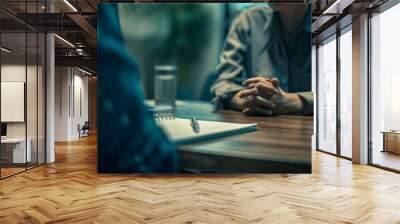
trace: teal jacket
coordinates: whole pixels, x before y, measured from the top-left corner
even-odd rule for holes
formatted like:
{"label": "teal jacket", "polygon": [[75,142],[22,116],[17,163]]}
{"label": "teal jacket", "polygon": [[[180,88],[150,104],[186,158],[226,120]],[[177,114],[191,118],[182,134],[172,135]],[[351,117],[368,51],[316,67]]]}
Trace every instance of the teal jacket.
{"label": "teal jacket", "polygon": [[98,67],[97,65],[98,80],[98,173],[170,173],[177,172],[179,168],[178,157],[176,151],[175,145],[168,141],[162,130],[155,125],[151,115],[143,103],[144,98],[141,87],[138,67],[134,60],[128,52],[124,44],[123,36],[121,32],[118,14],[118,6],[115,4],[98,4]]}

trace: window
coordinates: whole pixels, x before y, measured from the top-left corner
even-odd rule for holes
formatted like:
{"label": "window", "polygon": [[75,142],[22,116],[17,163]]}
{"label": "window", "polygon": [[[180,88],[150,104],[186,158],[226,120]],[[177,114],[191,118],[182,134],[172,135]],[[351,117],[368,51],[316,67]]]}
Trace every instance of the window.
{"label": "window", "polygon": [[340,37],[340,155],[349,158],[353,157],[352,156],[352,38],[351,25],[345,29]]}
{"label": "window", "polygon": [[337,74],[336,67],[336,36],[333,36],[326,41],[326,43],[321,44],[318,49],[318,82],[317,86],[318,90],[318,141],[317,149],[331,153],[336,153],[336,83],[336,78]]}
{"label": "window", "polygon": [[371,19],[371,54],[371,69],[371,95],[370,102],[371,106],[370,117],[371,122],[370,129],[372,144],[372,151],[371,158],[373,164],[397,170],[400,170],[400,133],[396,132],[400,130],[400,65],[399,61],[400,43],[400,30],[398,24],[400,20],[400,5],[397,5],[381,13],[375,14]]}

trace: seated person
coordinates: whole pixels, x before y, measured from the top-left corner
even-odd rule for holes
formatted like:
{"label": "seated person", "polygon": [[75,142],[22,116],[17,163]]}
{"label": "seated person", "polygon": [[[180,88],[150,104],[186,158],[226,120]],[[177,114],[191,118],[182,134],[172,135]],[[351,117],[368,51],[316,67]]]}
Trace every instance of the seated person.
{"label": "seated person", "polygon": [[225,42],[218,67],[218,78],[211,88],[215,103],[250,114],[266,115],[281,114],[313,114],[313,95],[311,91],[311,10],[309,4],[270,4],[270,6],[254,7],[244,10],[233,22]]}
{"label": "seated person", "polygon": [[177,172],[179,169],[178,157],[176,151],[175,145],[170,142],[160,128],[155,125],[152,117],[143,103],[143,95],[139,77],[139,70],[137,65],[128,52],[121,33],[119,20],[116,4],[105,4],[99,5],[99,9],[98,42],[99,59],[98,66],[98,91],[99,111],[98,122],[99,126],[98,139],[98,173],[148,173]]}

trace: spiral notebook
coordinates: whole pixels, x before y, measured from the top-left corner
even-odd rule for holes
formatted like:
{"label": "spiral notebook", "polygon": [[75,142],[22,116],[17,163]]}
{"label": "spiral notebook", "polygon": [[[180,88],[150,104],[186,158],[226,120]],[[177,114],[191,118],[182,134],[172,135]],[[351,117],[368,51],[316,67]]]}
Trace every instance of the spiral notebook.
{"label": "spiral notebook", "polygon": [[255,123],[246,124],[234,123],[211,121],[197,120],[200,127],[199,131],[196,133],[193,129],[191,125],[191,120],[189,119],[176,118],[170,114],[163,114],[155,116],[156,124],[161,127],[171,142],[179,145],[196,143],[213,140],[224,137],[255,131],[257,130],[257,124]]}

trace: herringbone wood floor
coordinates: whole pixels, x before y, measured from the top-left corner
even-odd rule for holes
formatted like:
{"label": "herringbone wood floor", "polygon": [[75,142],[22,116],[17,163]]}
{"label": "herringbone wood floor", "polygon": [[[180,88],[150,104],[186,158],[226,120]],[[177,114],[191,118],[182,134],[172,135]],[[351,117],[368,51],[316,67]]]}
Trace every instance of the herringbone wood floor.
{"label": "herringbone wood floor", "polygon": [[165,176],[115,175],[97,175],[96,170],[96,138],[90,137],[79,141],[57,145],[57,163],[40,167],[7,179],[0,181],[0,223],[178,223],[388,223],[400,223],[400,175],[375,168],[366,166],[353,165],[348,161],[318,152],[313,152],[313,175],[243,175]]}

